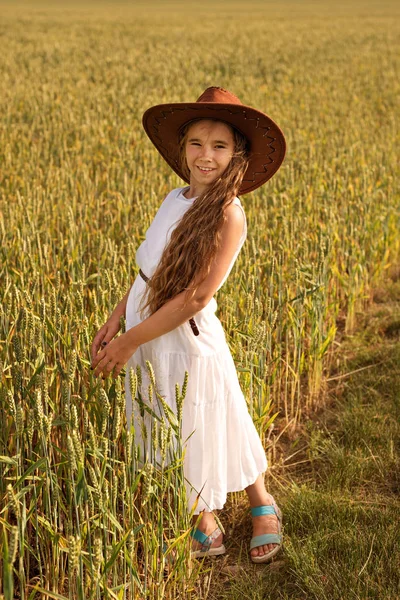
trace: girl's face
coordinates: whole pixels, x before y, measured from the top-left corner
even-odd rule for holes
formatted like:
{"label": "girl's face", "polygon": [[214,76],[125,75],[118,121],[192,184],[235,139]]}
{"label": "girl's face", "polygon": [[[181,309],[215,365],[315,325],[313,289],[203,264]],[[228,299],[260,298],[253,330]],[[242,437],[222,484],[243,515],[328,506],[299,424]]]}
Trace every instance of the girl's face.
{"label": "girl's face", "polygon": [[231,129],[227,124],[217,121],[204,119],[193,124],[188,130],[185,151],[187,163],[190,173],[190,196],[198,195],[204,191],[217,179],[223,174],[229,163],[234,152],[235,146],[234,137]]}

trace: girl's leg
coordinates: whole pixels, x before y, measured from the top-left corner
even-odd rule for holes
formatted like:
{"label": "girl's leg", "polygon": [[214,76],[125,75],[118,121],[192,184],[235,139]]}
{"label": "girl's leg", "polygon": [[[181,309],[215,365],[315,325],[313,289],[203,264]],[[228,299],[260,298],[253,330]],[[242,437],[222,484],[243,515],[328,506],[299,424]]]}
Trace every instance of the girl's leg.
{"label": "girl's leg", "polygon": [[[271,496],[266,490],[263,475],[259,475],[255,483],[247,487],[246,489],[251,507],[271,504]],[[278,518],[274,515],[263,515],[261,516],[253,517],[253,537],[256,536],[268,533],[278,533]],[[274,549],[277,544],[268,544],[251,549],[251,556],[262,556]]]}

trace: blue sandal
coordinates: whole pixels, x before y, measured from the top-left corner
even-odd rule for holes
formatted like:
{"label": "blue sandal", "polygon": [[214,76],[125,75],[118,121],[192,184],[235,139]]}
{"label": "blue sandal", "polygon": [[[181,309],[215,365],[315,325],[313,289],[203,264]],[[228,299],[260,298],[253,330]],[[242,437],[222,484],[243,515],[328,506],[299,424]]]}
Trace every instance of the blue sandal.
{"label": "blue sandal", "polygon": [[273,497],[271,495],[272,501],[272,505],[262,505],[257,507],[251,508],[251,513],[252,517],[264,515],[276,515],[278,520],[278,534],[265,534],[252,537],[250,544],[250,550],[257,547],[267,544],[278,544],[273,550],[261,556],[255,556],[251,555],[251,560],[255,563],[263,563],[269,561],[274,556],[275,556],[282,546],[282,514]]}
{"label": "blue sandal", "polygon": [[215,556],[224,554],[226,551],[225,547],[222,543],[219,547],[211,547],[214,540],[222,533],[221,529],[218,527],[208,536],[202,532],[197,528],[193,529],[190,534],[194,539],[202,544],[201,548],[197,550],[191,550],[191,558],[198,558],[206,556]]}

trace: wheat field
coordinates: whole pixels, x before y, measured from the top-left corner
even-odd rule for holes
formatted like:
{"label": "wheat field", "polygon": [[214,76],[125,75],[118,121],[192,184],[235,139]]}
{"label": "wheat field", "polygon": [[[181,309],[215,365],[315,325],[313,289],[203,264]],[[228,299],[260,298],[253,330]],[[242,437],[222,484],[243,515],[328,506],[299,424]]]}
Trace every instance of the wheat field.
{"label": "wheat field", "polygon": [[[283,167],[267,185],[242,198],[248,221],[248,238],[224,287],[217,293],[218,310],[252,416],[273,464],[274,455],[271,435],[275,418],[292,430],[324,401],[325,379],[334,366],[337,327],[351,335],[357,310],[369,303],[371,288],[400,256],[400,217],[396,155],[399,133],[396,105],[400,90],[398,9],[396,4],[270,2],[134,3],[84,3],[79,4],[1,3],[0,120],[0,360],[1,364],[0,507],[2,578],[0,593],[5,600],[51,598],[96,599],[201,598],[197,585],[206,566],[188,558],[189,520],[183,486],[179,417],[166,409],[146,435],[151,436],[153,452],[144,462],[125,414],[123,379],[99,381],[90,372],[90,346],[95,333],[131,285],[138,271],[134,254],[166,193],[182,183],[157,154],[141,128],[141,114],[152,104],[195,100],[210,84],[226,87],[246,103],[268,113],[285,132],[288,150]],[[154,385],[143,390],[140,370],[129,375],[137,401],[135,419],[158,401]],[[183,373],[176,390],[178,404],[184,402],[188,374]]]}

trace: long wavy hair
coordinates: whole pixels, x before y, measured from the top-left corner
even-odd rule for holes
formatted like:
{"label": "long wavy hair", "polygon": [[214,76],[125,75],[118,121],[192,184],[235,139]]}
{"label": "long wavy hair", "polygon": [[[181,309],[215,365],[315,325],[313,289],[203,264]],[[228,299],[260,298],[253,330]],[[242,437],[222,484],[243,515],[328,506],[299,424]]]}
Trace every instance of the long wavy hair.
{"label": "long wavy hair", "polygon": [[[169,300],[185,290],[184,307],[193,298],[199,286],[209,273],[220,242],[220,232],[226,218],[224,210],[238,194],[249,161],[248,144],[247,138],[228,123],[221,121],[230,127],[234,137],[234,152],[228,165],[223,174],[195,199],[173,230],[154,273],[147,282],[147,287],[140,303],[146,302],[140,309],[142,317],[148,307],[151,315]],[[186,159],[185,148],[190,126],[203,119],[195,119],[185,124],[180,132],[179,145],[180,161],[186,177],[189,181],[190,175]]]}

